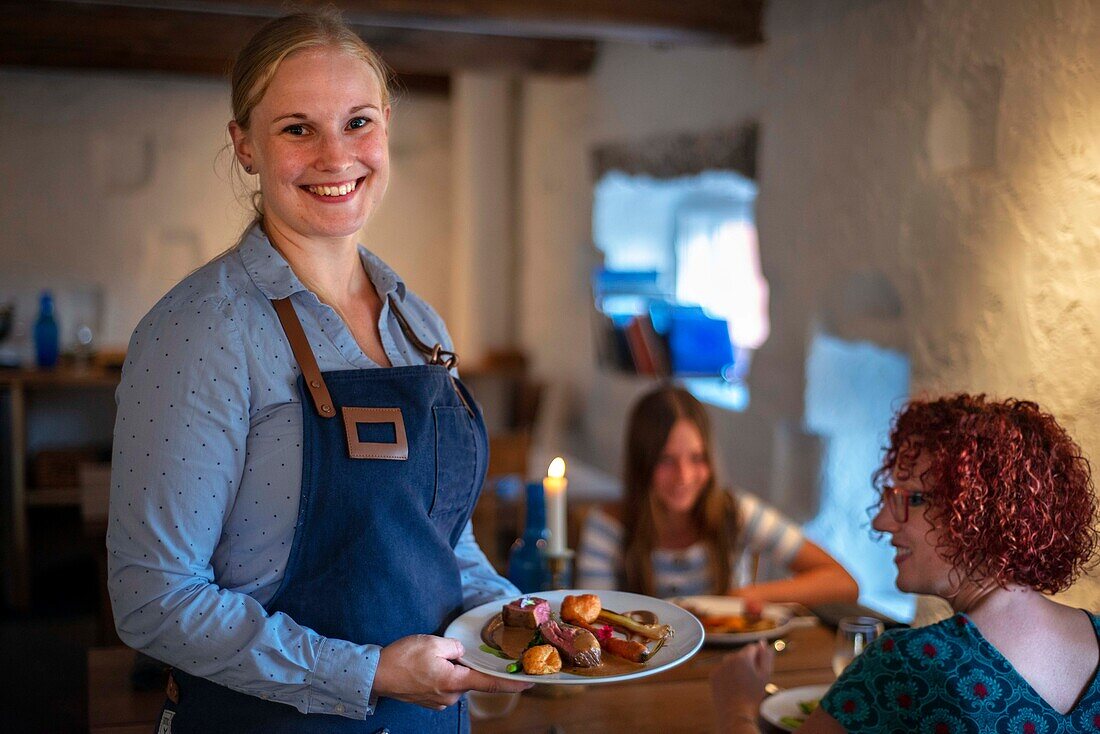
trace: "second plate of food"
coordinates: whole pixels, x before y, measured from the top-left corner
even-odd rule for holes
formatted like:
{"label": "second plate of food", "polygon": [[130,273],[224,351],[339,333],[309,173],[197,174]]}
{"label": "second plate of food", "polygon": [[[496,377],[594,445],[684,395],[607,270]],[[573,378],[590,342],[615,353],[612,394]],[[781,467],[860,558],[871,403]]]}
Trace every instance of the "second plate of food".
{"label": "second plate of food", "polygon": [[[524,597],[488,603],[465,612],[446,629],[445,636],[457,639],[462,643],[465,651],[461,661],[466,666],[492,676],[534,683],[560,685],[586,685],[616,682],[648,676],[671,668],[687,660],[699,650],[703,643],[704,631],[698,619],[683,608],[660,599],[632,593],[613,591],[558,590],[537,592],[527,597],[548,601],[550,613],[556,618],[560,615],[562,602],[566,596],[597,595],[602,608],[622,614],[644,612],[643,620],[654,625],[667,625],[671,633],[658,648],[655,641],[647,641],[647,647],[655,652],[643,662],[627,662],[608,657],[610,663],[605,669],[574,672],[576,668],[540,675],[508,671],[515,660],[486,643],[493,630],[500,627],[503,608],[509,602],[522,611],[532,606],[521,602]],[[592,623],[597,629],[604,625],[603,619]],[[625,639],[623,632],[616,632],[616,638]]]}
{"label": "second plate of food", "polygon": [[830,687],[829,683],[783,690],[765,699],[760,706],[761,717],[770,724],[784,731],[795,732],[815,709]]}
{"label": "second plate of food", "polygon": [[734,597],[699,595],[673,598],[669,601],[689,611],[697,617],[705,628],[706,643],[728,645],[743,644],[763,639],[775,639],[785,634],[791,627],[792,612],[787,607],[766,603],[759,615],[746,615],[743,600]]}

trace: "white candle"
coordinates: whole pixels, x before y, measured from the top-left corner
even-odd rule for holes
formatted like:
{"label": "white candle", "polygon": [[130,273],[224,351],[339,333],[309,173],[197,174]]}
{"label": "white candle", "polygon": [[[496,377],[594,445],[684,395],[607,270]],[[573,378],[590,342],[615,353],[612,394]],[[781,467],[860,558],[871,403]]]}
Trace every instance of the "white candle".
{"label": "white candle", "polygon": [[547,524],[550,536],[548,546],[548,552],[552,554],[563,554],[566,548],[566,496],[567,480],[565,476],[565,462],[561,457],[557,457],[551,463],[543,482]]}

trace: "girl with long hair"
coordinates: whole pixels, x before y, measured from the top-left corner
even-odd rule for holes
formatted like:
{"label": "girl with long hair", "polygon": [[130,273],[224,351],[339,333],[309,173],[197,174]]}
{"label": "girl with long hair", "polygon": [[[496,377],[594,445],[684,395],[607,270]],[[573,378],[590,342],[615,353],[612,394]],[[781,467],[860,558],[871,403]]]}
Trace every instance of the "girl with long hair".
{"label": "girl with long hair", "polygon": [[[590,512],[581,535],[578,559],[578,585],[583,588],[614,588],[663,597],[702,594],[730,594],[756,602],[798,602],[809,605],[832,601],[855,601],[858,591],[855,581],[830,555],[804,537],[797,526],[748,493],[733,494],[720,485],[715,475],[708,415],[701,403],[683,388],[663,386],[643,396],[633,407],[627,423],[623,499],[618,505]],[[754,584],[752,567],[761,555],[791,571],[791,578]]]}

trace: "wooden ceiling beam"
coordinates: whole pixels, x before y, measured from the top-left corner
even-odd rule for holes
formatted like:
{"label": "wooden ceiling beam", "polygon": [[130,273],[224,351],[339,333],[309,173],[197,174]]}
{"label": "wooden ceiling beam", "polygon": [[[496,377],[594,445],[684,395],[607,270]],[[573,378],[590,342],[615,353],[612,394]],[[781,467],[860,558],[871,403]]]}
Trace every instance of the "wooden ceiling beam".
{"label": "wooden ceiling beam", "polygon": [[[237,51],[270,16],[249,12],[211,13],[202,3],[176,3],[176,8],[75,1],[15,2],[0,0],[0,65],[127,70],[146,70],[203,75],[226,75]],[[356,19],[349,17],[358,33],[377,50],[398,75],[401,85],[410,89],[442,89],[448,76],[460,69],[486,69],[520,72],[528,71],[565,74],[583,73],[591,67],[596,54],[596,42],[583,40],[534,39],[455,32],[360,25]],[[199,11],[183,5],[203,5]]]}
{"label": "wooden ceiling beam", "polygon": [[[763,41],[764,0],[339,0],[337,4],[349,19],[361,24],[463,32],[473,34],[599,40],[622,40],[646,43],[726,43],[752,45]],[[285,12],[285,0],[208,0],[189,4],[206,6],[211,9],[232,8],[236,11],[279,15]],[[131,3],[145,6],[179,5],[181,0],[82,0],[88,2]],[[300,6],[325,4],[331,0],[299,0]]]}

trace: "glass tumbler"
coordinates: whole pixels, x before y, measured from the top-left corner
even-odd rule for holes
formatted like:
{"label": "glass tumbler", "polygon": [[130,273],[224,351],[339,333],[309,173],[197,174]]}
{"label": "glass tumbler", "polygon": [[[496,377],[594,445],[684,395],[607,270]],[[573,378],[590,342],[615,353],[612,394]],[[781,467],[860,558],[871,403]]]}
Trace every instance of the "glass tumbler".
{"label": "glass tumbler", "polygon": [[872,617],[860,616],[842,618],[839,622],[837,629],[832,665],[834,673],[839,677],[851,662],[875,639],[883,633],[884,627],[881,621]]}

